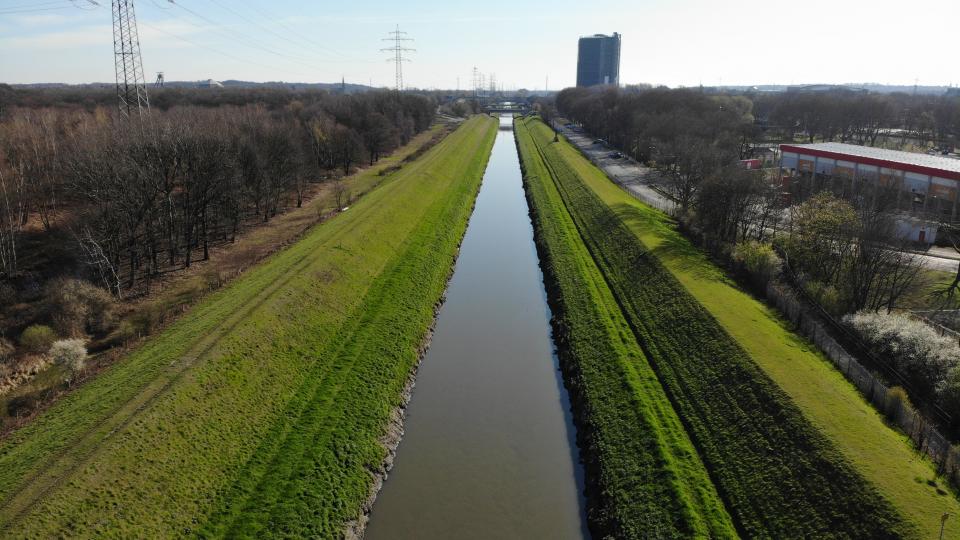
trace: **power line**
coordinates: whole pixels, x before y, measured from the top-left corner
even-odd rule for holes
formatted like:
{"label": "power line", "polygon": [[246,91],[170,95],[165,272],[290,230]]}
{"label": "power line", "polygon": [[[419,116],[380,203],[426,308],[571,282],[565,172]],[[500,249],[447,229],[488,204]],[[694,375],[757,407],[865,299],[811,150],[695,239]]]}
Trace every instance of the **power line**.
{"label": "power line", "polygon": [[170,13],[173,16],[203,30],[216,31],[223,36],[236,41],[241,45],[292,61],[300,64],[313,70],[322,70],[323,68],[313,64],[308,63],[309,59],[280,52],[266,45],[262,42],[253,38],[248,34],[244,34],[231,30],[226,26],[222,25],[211,19],[189,8],[174,0],[167,0],[168,3],[211,25],[213,28],[206,28],[191,21]]}
{"label": "power line", "polygon": [[[282,34],[255,20],[250,18],[226,5],[217,0],[208,0],[235,16],[280,39],[290,43],[299,48],[304,46],[305,42],[309,42],[311,47],[319,48],[325,52],[343,57],[345,59],[337,61],[348,61],[367,62],[363,60],[352,59],[341,53],[329,49],[311,40],[300,37],[299,40],[292,39],[289,35]],[[298,34],[294,30],[283,24],[292,34]],[[254,8],[261,14],[269,18],[269,15],[258,9]]]}
{"label": "power line", "polygon": [[70,4],[47,7],[38,7],[4,8],[0,8],[0,15],[15,14],[25,14],[29,13],[68,9],[77,9],[76,5],[69,3]]}
{"label": "power line", "polygon": [[145,22],[141,22],[140,24],[153,30],[189,44],[195,47],[202,48],[231,59],[244,63],[270,69],[278,69],[292,74],[299,73],[288,69],[278,67],[274,65],[270,65],[261,63],[228,53],[213,47],[185,38],[181,36]]}
{"label": "power line", "polygon": [[391,52],[393,56],[386,61],[395,63],[396,77],[396,88],[397,92],[403,92],[403,86],[402,63],[411,61],[402,54],[408,52],[415,52],[415,49],[403,47],[403,42],[412,42],[413,39],[405,37],[408,33],[399,31],[399,26],[397,25],[396,29],[388,33],[389,38],[384,38],[383,41],[387,41],[395,43],[392,47],[380,49],[384,52]]}

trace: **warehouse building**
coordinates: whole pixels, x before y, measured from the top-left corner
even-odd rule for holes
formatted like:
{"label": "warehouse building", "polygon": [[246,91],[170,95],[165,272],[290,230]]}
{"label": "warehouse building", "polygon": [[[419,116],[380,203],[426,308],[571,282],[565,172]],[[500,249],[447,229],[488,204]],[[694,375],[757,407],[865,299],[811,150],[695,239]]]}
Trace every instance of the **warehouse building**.
{"label": "warehouse building", "polygon": [[906,152],[839,143],[829,142],[797,145],[781,144],[781,176],[786,194],[791,201],[799,201],[826,188],[847,199],[864,198],[875,201],[882,197],[885,205],[900,212],[902,216],[901,229],[905,237],[920,242],[931,243],[935,240],[937,223],[958,220],[958,192],[960,188],[960,160],[942,156]]}
{"label": "warehouse building", "polygon": [[617,32],[610,36],[599,34],[591,36],[580,37],[578,45],[577,81],[577,87],[583,87],[599,85],[619,85],[619,75],[621,38]]}

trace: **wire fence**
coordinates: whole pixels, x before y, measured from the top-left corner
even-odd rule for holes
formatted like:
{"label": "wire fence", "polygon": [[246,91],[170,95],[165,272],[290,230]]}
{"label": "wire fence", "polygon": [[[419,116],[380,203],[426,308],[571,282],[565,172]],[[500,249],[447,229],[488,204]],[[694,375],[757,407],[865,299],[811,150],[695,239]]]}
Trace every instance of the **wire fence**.
{"label": "wire fence", "polygon": [[937,466],[937,472],[945,477],[956,487],[960,487],[960,448],[953,446],[948,438],[944,437],[923,415],[896,397],[895,393],[869,369],[865,367],[838,342],[818,316],[803,304],[786,285],[771,281],[766,287],[766,297],[805,336],[816,345],[846,378],[860,391],[862,395],[913,441],[919,451],[928,455]]}

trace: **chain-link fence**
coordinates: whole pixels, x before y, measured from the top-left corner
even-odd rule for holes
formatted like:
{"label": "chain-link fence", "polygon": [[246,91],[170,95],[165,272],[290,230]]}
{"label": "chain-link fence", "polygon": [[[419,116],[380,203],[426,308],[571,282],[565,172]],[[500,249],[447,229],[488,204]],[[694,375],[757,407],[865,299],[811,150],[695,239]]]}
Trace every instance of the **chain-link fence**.
{"label": "chain-link fence", "polygon": [[960,449],[951,445],[950,441],[919,413],[900,399],[870,370],[865,367],[834,339],[823,323],[801,303],[787,286],[772,281],[766,288],[767,299],[778,308],[781,313],[797,327],[800,332],[814,343],[848,380],[854,384],[867,400],[886,416],[888,420],[910,437],[918,450],[929,455],[937,466],[938,473],[946,477],[956,486],[960,486]]}

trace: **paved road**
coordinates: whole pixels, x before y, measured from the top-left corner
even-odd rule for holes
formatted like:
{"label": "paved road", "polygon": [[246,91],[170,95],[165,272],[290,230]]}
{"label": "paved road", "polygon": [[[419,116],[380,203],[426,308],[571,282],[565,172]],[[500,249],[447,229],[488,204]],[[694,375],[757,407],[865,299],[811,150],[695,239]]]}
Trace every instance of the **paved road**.
{"label": "paved road", "polygon": [[[659,176],[658,172],[626,156],[618,159],[607,156],[616,150],[601,144],[594,144],[594,138],[585,133],[578,133],[561,126],[561,133],[572,143],[576,146],[596,165],[606,172],[608,176],[623,187],[637,198],[655,207],[668,212],[673,209],[674,203],[671,199],[655,189]],[[567,120],[561,119],[562,126]]]}
{"label": "paved road", "polygon": [[[626,156],[618,159],[607,156],[616,150],[605,145],[594,143],[595,138],[586,132],[579,133],[562,126],[569,122],[562,118],[558,120],[561,133],[585,154],[612,179],[641,201],[664,211],[671,212],[676,204],[660,190],[657,189],[659,176],[658,172]],[[926,269],[948,272],[957,272],[960,256],[948,250],[932,247],[929,254],[918,254]]]}

